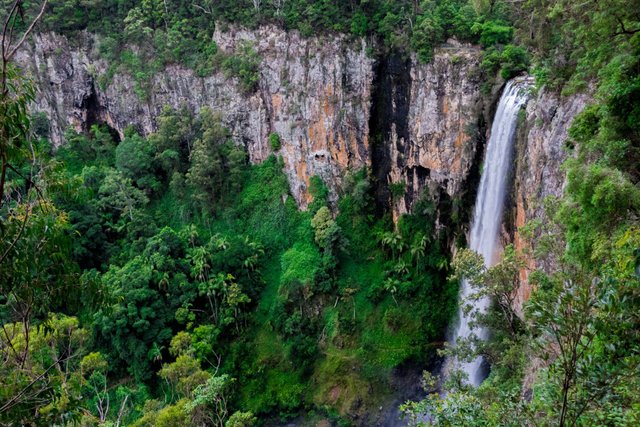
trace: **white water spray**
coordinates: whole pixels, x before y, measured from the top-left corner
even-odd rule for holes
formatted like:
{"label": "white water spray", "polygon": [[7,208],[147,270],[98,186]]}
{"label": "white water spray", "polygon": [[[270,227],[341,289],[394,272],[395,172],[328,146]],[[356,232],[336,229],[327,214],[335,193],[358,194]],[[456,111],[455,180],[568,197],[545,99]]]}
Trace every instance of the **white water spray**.
{"label": "white water spray", "polygon": [[[469,243],[471,249],[483,256],[486,267],[492,266],[498,261],[501,249],[498,239],[499,228],[501,224],[506,191],[508,190],[507,180],[511,167],[513,146],[517,123],[518,112],[528,99],[527,89],[528,83],[526,79],[516,79],[508,82],[501,97],[494,119],[487,148],[481,180],[476,200]],[[481,340],[487,340],[489,331],[485,328],[477,326],[472,330],[470,326],[471,316],[461,309],[471,294],[470,284],[465,280],[461,284],[457,326],[450,340],[454,346],[459,339],[469,338],[473,332]],[[477,386],[484,380],[486,375],[483,368],[482,358],[478,357],[471,362],[447,361],[447,366],[461,369],[467,374],[470,385]],[[490,303],[487,297],[473,302],[473,311],[485,313]]]}

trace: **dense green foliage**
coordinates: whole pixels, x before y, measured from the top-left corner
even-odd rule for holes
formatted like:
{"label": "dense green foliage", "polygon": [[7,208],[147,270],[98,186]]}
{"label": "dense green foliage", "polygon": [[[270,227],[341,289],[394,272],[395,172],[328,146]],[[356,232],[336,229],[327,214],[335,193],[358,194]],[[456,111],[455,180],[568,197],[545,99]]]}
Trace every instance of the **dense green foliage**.
{"label": "dense green foliage", "polygon": [[[187,3],[172,0],[118,1],[97,1],[62,0],[50,2],[43,24],[48,29],[66,34],[75,34],[84,29],[101,35],[99,49],[102,56],[110,62],[110,70],[99,78],[106,85],[117,68],[129,72],[136,81],[136,91],[142,98],[146,97],[146,87],[152,74],[165,64],[180,62],[196,70],[199,75],[206,75],[221,69],[228,75],[240,78],[242,90],[249,92],[255,89],[257,78],[255,68],[260,59],[250,45],[243,45],[235,52],[221,52],[211,37],[215,30],[233,25],[254,28],[264,25],[277,25],[289,30],[298,30],[304,37],[325,33],[343,33],[367,38],[378,52],[397,51],[404,52],[415,51],[422,62],[428,62],[432,57],[434,48],[452,37],[464,42],[479,43],[486,47],[492,47],[498,52],[494,59],[501,58],[502,49],[512,42],[514,31],[506,1],[490,2],[459,0],[375,0],[371,1],[245,0],[206,1]],[[524,70],[522,60],[512,61],[513,54],[507,53],[504,61],[510,64],[511,73]]]}
{"label": "dense green foliage", "polygon": [[[217,112],[204,108],[194,117],[187,109],[162,111],[156,133],[144,138],[128,128],[121,141],[99,124],[87,134],[67,133],[65,145],[53,154],[46,140],[46,118],[28,115],[25,108],[35,95],[9,63],[0,90],[0,148],[2,172],[0,210],[0,424],[181,426],[186,425],[243,426],[315,413],[340,424],[366,420],[370,410],[389,402],[395,368],[431,364],[454,308],[458,278],[467,277],[475,287],[475,298],[490,296],[491,310],[475,320],[492,328],[492,338],[445,350],[462,358],[483,354],[492,367],[489,378],[475,391],[455,372],[443,386],[449,393],[442,399],[431,374],[425,377],[429,397],[403,407],[416,425],[426,410],[435,425],[639,425],[640,339],[640,188],[640,3],[617,0],[577,3],[568,1],[380,0],[344,2],[296,0],[183,2],[151,0],[64,0],[49,3],[42,26],[72,36],[85,29],[100,35],[97,49],[110,67],[98,80],[104,86],[118,70],[132,74],[139,97],[146,98],[151,76],[169,63],[183,63],[203,76],[220,70],[247,94],[258,90],[260,58],[253,44],[241,44],[235,52],[221,52],[210,37],[217,28],[274,24],[307,36],[336,31],[366,38],[377,54],[414,52],[421,61],[430,62],[435,47],[451,38],[482,45],[486,88],[491,90],[495,75],[507,80],[532,66],[539,85],[567,94],[588,88],[595,101],[578,116],[569,132],[566,193],[562,199],[540,200],[548,216],[519,230],[531,243],[524,255],[507,246],[501,263],[485,270],[477,254],[462,249],[453,261],[454,275],[448,280],[447,230],[436,229],[437,210],[427,193],[396,224],[373,208],[374,183],[367,170],[351,171],[335,204],[320,176],[308,182],[313,199],[306,212],[298,210],[277,154],[283,141],[273,132],[268,139],[273,155],[259,165],[248,165],[246,151],[233,140]],[[514,311],[514,290],[526,255],[555,268],[530,273],[535,290],[521,317]],[[388,189],[394,198],[402,197],[407,187],[401,182]]]}
{"label": "dense green foliage", "polygon": [[43,316],[56,309],[79,317],[63,318],[80,333],[69,375],[77,375],[75,388],[66,390],[66,403],[37,409],[36,423],[48,424],[50,419],[81,418],[83,423],[111,420],[140,425],[172,425],[188,423],[214,425],[250,425],[256,418],[287,417],[313,409],[337,418],[353,415],[353,403],[360,400],[368,407],[387,401],[392,370],[403,364],[423,364],[434,357],[454,305],[456,285],[446,282],[447,259],[434,224],[434,210],[426,196],[419,215],[404,216],[395,232],[389,219],[375,217],[367,170],[352,173],[337,205],[328,204],[329,191],[318,176],[310,181],[313,200],[307,212],[299,211],[289,193],[281,159],[272,156],[260,165],[248,166],[245,152],[233,142],[217,114],[205,108],[195,118],[186,111],[165,110],[159,119],[159,131],[146,139],[128,130],[121,142],[97,125],[89,136],[68,132],[68,141],[47,164],[58,166],[56,178],[67,190],[53,193],[53,203],[66,213],[69,240],[62,255],[71,266],[40,256],[38,262],[51,263],[65,274],[82,274],[109,296],[98,309],[78,311],[71,306],[59,307],[45,300]]}
{"label": "dense green foliage", "polygon": [[514,8],[511,13],[512,19],[516,22],[517,38],[532,50],[537,60],[535,73],[540,83],[555,89],[561,88],[568,82],[564,91],[568,93],[586,89],[599,73],[610,74],[604,70],[614,56],[624,56],[636,49],[638,33],[638,2],[634,0],[609,0],[583,3],[566,0],[554,1],[532,0],[524,3],[524,7]]}

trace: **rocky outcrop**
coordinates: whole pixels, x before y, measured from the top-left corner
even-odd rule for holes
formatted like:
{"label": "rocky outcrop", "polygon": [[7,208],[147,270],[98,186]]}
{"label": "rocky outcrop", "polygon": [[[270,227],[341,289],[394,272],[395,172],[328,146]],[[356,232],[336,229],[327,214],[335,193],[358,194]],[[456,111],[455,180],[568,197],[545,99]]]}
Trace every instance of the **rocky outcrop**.
{"label": "rocky outcrop", "polygon": [[379,138],[379,146],[374,148],[374,167],[378,172],[378,179],[391,190],[379,195],[392,205],[395,217],[411,211],[413,204],[426,188],[435,199],[442,191],[451,197],[458,197],[463,191],[479,145],[480,129],[478,125],[483,113],[483,98],[480,88],[482,80],[479,66],[481,53],[479,49],[451,41],[446,45],[436,50],[433,61],[423,65],[415,60],[400,65],[392,58],[382,65],[383,76],[379,75],[377,91],[381,90],[387,98],[379,103],[371,118],[384,123],[386,127],[372,125],[373,138]]}
{"label": "rocky outcrop", "polygon": [[[579,94],[567,97],[543,89],[527,104],[525,119],[521,121],[516,148],[516,164],[513,200],[508,217],[511,221],[513,245],[518,252],[524,255],[525,266],[520,270],[518,285],[515,291],[514,307],[519,317],[524,318],[523,308],[533,292],[533,287],[529,280],[530,273],[537,270],[549,272],[554,271],[557,261],[554,256],[533,256],[542,235],[537,231],[525,238],[520,228],[532,221],[547,221],[548,217],[544,204],[545,198],[562,196],[566,180],[566,175],[561,167],[568,155],[565,149],[565,144],[572,121],[584,108],[591,99],[589,95]],[[524,370],[522,397],[527,400],[531,398],[533,387],[540,371],[548,366],[548,361],[532,355]]]}
{"label": "rocky outcrop", "polygon": [[115,71],[104,88],[99,86],[99,77],[113,72],[97,52],[100,41],[92,34],[84,33],[71,42],[63,36],[50,33],[37,35],[34,43],[20,53],[18,60],[36,82],[38,94],[34,110],[46,113],[50,120],[50,137],[55,146],[63,143],[65,129],[87,130],[93,123],[106,123],[122,136],[126,127],[133,124],[143,135],[156,131],[156,119],[166,105],[176,108],[185,106],[196,112],[205,105],[221,113],[235,140],[246,147],[251,163],[262,162],[272,151],[267,141],[270,132],[277,132],[283,142],[279,154],[283,156],[292,194],[303,209],[310,200],[308,189],[310,176],[318,175],[326,182],[333,200],[337,198],[343,177],[351,170],[371,165],[377,177],[380,197],[387,209],[390,205],[395,217],[410,211],[415,201],[426,187],[436,200],[440,193],[455,197],[466,190],[465,183],[478,148],[478,119],[482,113],[483,97],[480,91],[480,49],[451,42],[436,50],[434,60],[428,64],[393,56],[375,62],[366,55],[366,44],[340,36],[303,38],[296,32],[287,32],[271,26],[254,30],[232,29],[214,33],[214,39],[222,51],[233,53],[241,42],[249,41],[260,57],[258,90],[250,94],[243,93],[237,80],[226,78],[221,71],[203,79],[187,68],[173,64],[149,76],[147,96],[142,98],[136,92],[136,81],[128,72]]}
{"label": "rocky outcrop", "polygon": [[[96,36],[86,33],[71,42],[63,36],[50,33],[37,35],[33,44],[21,51],[18,60],[36,82],[38,94],[34,110],[46,113],[50,121],[50,137],[55,146],[63,143],[65,129],[87,130],[93,123],[106,123],[122,136],[126,127],[133,124],[144,135],[156,130],[156,119],[166,105],[176,108],[186,106],[194,112],[205,106],[221,113],[235,140],[246,147],[251,163],[262,162],[272,151],[267,142],[270,132],[278,132],[282,142],[281,151],[292,194],[303,209],[310,200],[308,189],[310,176],[318,175],[327,183],[333,201],[337,198],[343,178],[349,171],[373,164],[387,208],[391,203],[389,186],[406,190],[404,196],[396,197],[392,205],[395,216],[410,211],[414,201],[426,187],[433,196],[443,191],[452,197],[461,191],[476,151],[477,121],[482,105],[479,70],[480,49],[451,42],[436,51],[434,60],[429,64],[420,64],[415,59],[385,58],[376,65],[367,55],[365,42],[349,40],[342,36],[302,38],[297,32],[287,32],[275,27],[264,27],[252,31],[234,28],[214,33],[214,39],[222,51],[233,53],[241,42],[252,43],[260,58],[258,90],[250,94],[243,93],[238,82],[219,72],[203,79],[183,66],[171,65],[149,77],[147,96],[142,99],[136,92],[136,82],[129,73],[116,71],[103,89],[98,83],[99,77],[109,72],[109,64],[97,54],[99,42]],[[377,147],[370,147],[370,135],[377,139]]]}
{"label": "rocky outcrop", "polygon": [[296,32],[286,32],[275,27],[264,27],[256,31],[232,30],[215,33],[214,39],[222,50],[232,53],[241,42],[250,41],[261,58],[259,88],[254,94],[243,94],[236,79],[227,79],[221,71],[205,78],[198,77],[192,70],[174,64],[151,77],[147,99],[141,99],[136,93],[134,80],[128,73],[116,72],[107,87],[100,89],[96,77],[108,72],[108,64],[95,53],[98,42],[94,35],[84,34],[72,44],[65,37],[54,34],[36,35],[34,44],[21,52],[18,60],[37,83],[38,93],[35,110],[45,112],[50,120],[50,136],[55,145],[62,143],[64,130],[69,126],[81,131],[97,121],[106,123],[122,135],[126,126],[133,125],[145,135],[156,129],[156,119],[166,105],[178,108],[184,105],[196,112],[205,105],[221,113],[235,140],[245,145],[251,162],[259,163],[272,153],[267,141],[270,132],[278,132],[282,141],[281,150],[292,193],[302,208],[309,202],[308,185],[310,176],[319,175],[326,182],[334,199],[346,170],[359,168],[369,164],[369,116],[372,75],[372,61],[366,54],[364,42],[347,41],[344,37],[325,37],[303,38]]}
{"label": "rocky outcrop", "polygon": [[[564,98],[559,94],[543,90],[527,104],[525,121],[521,124],[521,130],[518,140],[516,157],[517,161],[512,212],[514,245],[517,250],[531,253],[535,248],[539,235],[534,235],[530,241],[525,240],[518,229],[532,220],[546,220],[546,214],[543,201],[549,196],[560,197],[563,193],[566,177],[561,166],[568,156],[564,146],[568,136],[568,130],[574,118],[581,112],[592,98],[587,94],[578,94]],[[520,274],[520,284],[517,290],[516,307],[521,314],[523,305],[529,298],[532,288],[528,280],[530,272],[537,269],[552,271],[556,261],[553,257],[529,257]]]}

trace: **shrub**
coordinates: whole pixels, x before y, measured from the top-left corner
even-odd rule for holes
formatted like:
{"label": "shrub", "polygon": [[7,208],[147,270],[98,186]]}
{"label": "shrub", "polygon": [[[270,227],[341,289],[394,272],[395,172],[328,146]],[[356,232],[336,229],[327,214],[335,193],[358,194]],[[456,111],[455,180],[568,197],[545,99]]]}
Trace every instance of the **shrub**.
{"label": "shrub", "polygon": [[528,68],[529,62],[527,51],[522,47],[509,44],[504,49],[501,56],[502,69],[501,76],[506,80],[510,79]]}
{"label": "shrub", "polygon": [[419,59],[424,63],[430,62],[433,56],[433,50],[435,45],[443,41],[444,35],[444,31],[438,18],[438,17],[431,14],[426,14],[418,18],[417,24],[412,35],[411,44],[412,48],[416,50]]}
{"label": "shrub", "polygon": [[309,206],[309,211],[314,214],[322,207],[327,205],[329,200],[329,190],[323,180],[319,176],[315,175],[310,178],[310,185],[309,189],[310,193],[313,197],[313,200]]}
{"label": "shrub", "polygon": [[391,194],[391,196],[394,201],[399,199],[404,196],[406,189],[406,183],[404,182],[398,182],[394,183],[389,184],[389,190]]}
{"label": "shrub", "polygon": [[356,36],[360,37],[364,37],[366,35],[368,28],[368,20],[366,15],[360,11],[358,11],[353,15],[351,22],[351,33]]}
{"label": "shrub", "polygon": [[250,42],[243,42],[236,53],[225,58],[221,64],[224,72],[227,77],[235,77],[239,79],[242,92],[249,93],[256,91],[259,78],[259,71],[260,57]]}
{"label": "shrub", "polygon": [[281,141],[279,135],[274,132],[270,134],[268,138],[269,144],[271,148],[274,152],[279,150],[281,147]]}
{"label": "shrub", "polygon": [[481,23],[473,24],[472,31],[480,35],[480,42],[483,46],[487,47],[499,44],[505,44],[510,42],[513,37],[513,27],[501,24],[494,21],[489,21]]}
{"label": "shrub", "polygon": [[527,51],[521,47],[510,44],[503,47],[493,46],[487,49],[483,56],[481,66],[485,73],[491,77],[501,69],[500,73],[503,79],[507,80],[528,69],[529,65],[529,56]]}

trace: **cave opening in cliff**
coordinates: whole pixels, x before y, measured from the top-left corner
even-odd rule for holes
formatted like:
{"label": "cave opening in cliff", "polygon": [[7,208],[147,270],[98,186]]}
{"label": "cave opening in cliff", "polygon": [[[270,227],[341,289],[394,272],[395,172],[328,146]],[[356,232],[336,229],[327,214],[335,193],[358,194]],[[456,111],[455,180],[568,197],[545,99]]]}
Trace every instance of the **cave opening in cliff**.
{"label": "cave opening in cliff", "polygon": [[102,128],[108,132],[114,142],[118,144],[122,141],[119,133],[116,129],[109,125],[105,119],[105,109],[100,103],[94,86],[92,86],[91,94],[83,99],[81,107],[85,114],[85,119],[82,125],[82,129],[85,134],[90,135],[92,127],[96,125]]}

